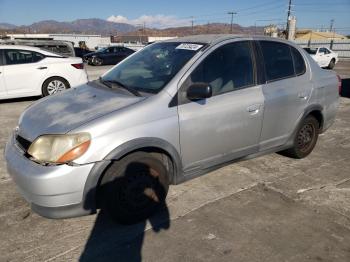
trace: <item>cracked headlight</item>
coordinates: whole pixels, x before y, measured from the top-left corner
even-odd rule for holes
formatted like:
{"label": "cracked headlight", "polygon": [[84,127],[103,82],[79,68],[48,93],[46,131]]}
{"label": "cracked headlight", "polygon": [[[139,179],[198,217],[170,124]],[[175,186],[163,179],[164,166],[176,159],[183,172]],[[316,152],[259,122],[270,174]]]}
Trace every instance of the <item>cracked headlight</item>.
{"label": "cracked headlight", "polygon": [[44,135],[37,138],[30,146],[28,150],[28,154],[32,156],[36,160],[40,162],[61,163],[66,163],[74,160],[78,158],[84,154],[87,150],[89,148],[91,137],[89,133],[78,133],[76,134],[52,135]]}

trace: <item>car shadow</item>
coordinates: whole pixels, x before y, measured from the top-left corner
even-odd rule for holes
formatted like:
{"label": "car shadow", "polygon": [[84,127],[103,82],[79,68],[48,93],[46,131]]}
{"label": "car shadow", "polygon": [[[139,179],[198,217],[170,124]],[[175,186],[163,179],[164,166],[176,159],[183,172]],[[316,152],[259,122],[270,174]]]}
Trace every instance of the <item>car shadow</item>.
{"label": "car shadow", "polygon": [[[133,225],[123,225],[114,221],[109,214],[102,209],[98,214],[88,239],[79,260],[84,262],[89,261],[113,261],[142,262],[142,248],[144,241],[145,232],[148,230],[158,233],[162,230],[166,230],[170,228],[170,220],[169,211],[165,202],[161,204],[161,205],[157,213]],[[159,183],[158,178],[152,178],[154,183],[158,183],[151,187],[137,184],[137,186],[131,187],[130,192],[134,193],[136,190],[140,190],[142,197],[138,194],[134,203],[143,203],[143,201],[154,201],[154,199],[146,195],[146,193],[149,188],[153,188],[155,192],[157,192]],[[127,175],[115,178],[109,182],[104,184],[99,187],[98,192],[102,192],[104,189],[111,193],[110,189],[115,190],[118,185],[125,185],[123,182],[129,179]],[[117,191],[119,196],[122,194],[121,191]]]}
{"label": "car shadow", "polygon": [[345,97],[350,98],[350,78],[345,78],[347,79],[342,79],[342,87],[340,95],[343,97]]}

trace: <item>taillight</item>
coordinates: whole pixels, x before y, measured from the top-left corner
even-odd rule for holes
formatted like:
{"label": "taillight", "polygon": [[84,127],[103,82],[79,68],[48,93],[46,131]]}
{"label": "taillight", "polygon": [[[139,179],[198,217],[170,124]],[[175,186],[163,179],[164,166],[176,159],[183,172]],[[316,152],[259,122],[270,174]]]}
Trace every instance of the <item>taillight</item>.
{"label": "taillight", "polygon": [[77,69],[84,69],[84,64],[82,63],[79,63],[75,64],[70,64]]}
{"label": "taillight", "polygon": [[341,95],[342,87],[342,80],[340,76],[338,75],[337,74],[338,82],[338,87],[339,95]]}

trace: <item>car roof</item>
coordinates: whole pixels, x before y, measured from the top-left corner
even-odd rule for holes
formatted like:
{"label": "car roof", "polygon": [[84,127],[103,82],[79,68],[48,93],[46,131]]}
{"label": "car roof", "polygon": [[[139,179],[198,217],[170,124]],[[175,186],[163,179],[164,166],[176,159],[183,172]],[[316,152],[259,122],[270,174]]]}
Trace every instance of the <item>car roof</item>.
{"label": "car roof", "polygon": [[163,41],[166,42],[180,42],[199,43],[213,45],[220,42],[227,40],[236,39],[243,38],[241,39],[262,40],[267,40],[271,41],[282,42],[291,44],[292,42],[283,39],[264,36],[245,35],[227,34],[208,34],[204,35],[197,35],[181,37],[167,40]]}
{"label": "car roof", "polygon": [[0,43],[0,49],[19,49],[23,50],[39,52],[45,55],[54,56],[60,56],[60,55],[55,53],[44,50],[37,47],[21,45],[1,45]]}

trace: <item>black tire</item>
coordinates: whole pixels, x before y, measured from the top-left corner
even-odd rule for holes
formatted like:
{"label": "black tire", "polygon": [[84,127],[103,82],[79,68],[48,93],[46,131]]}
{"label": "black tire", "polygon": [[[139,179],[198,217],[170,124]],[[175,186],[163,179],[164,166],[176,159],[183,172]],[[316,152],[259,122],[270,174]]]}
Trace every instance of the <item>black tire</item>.
{"label": "black tire", "polygon": [[93,57],[91,61],[92,65],[96,66],[100,66],[103,65],[104,62],[103,59],[102,59],[98,57]]}
{"label": "black tire", "polygon": [[316,144],[318,138],[319,132],[319,123],[316,118],[309,114],[303,121],[299,127],[294,138],[294,146],[286,150],[279,152],[281,154],[293,158],[300,159],[304,158],[310,154],[314,148]]}
{"label": "black tire", "polygon": [[102,210],[106,211],[113,219],[122,224],[133,224],[147,219],[164,205],[169,186],[169,182],[167,166],[163,155],[143,152],[138,152],[128,155],[119,161],[114,162],[107,170],[103,177],[98,191],[101,196],[100,202]]}
{"label": "black tire", "polygon": [[333,69],[335,66],[335,59],[333,58],[330,62],[327,68],[329,69]]}
{"label": "black tire", "polygon": [[[70,88],[68,81],[61,77],[51,77],[46,80],[45,81],[42,86],[42,94],[43,96],[47,96],[55,94]],[[52,91],[52,86],[50,85],[54,82],[58,83],[62,83],[62,89],[61,87],[55,92]]]}

